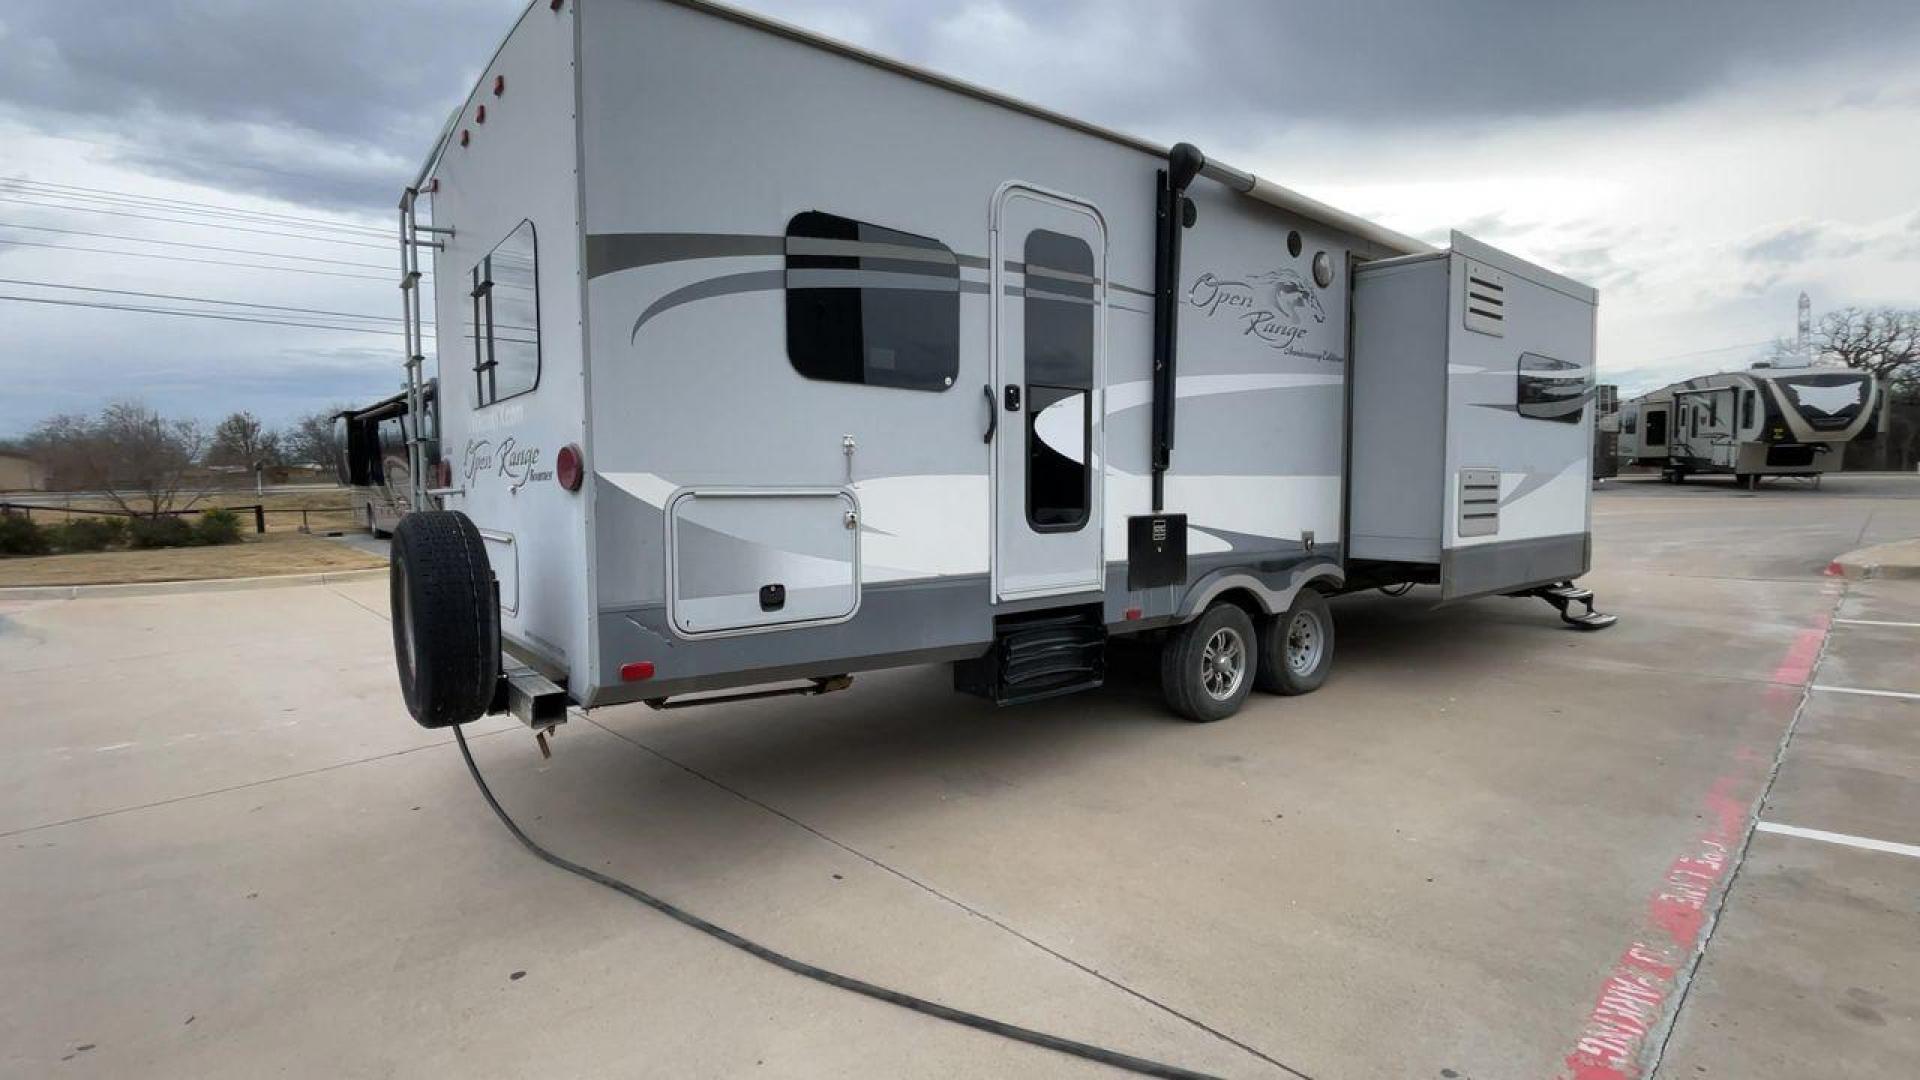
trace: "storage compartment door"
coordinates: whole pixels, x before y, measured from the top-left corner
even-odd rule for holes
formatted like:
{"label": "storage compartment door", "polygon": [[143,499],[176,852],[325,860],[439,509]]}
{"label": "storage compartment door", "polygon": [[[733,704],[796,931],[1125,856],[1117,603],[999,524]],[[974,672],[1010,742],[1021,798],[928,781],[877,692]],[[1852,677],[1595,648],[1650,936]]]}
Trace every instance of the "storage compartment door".
{"label": "storage compartment door", "polygon": [[699,489],[680,492],[669,505],[669,612],[675,630],[688,636],[739,632],[841,621],[852,617],[860,601],[858,507],[851,493],[839,490]]}

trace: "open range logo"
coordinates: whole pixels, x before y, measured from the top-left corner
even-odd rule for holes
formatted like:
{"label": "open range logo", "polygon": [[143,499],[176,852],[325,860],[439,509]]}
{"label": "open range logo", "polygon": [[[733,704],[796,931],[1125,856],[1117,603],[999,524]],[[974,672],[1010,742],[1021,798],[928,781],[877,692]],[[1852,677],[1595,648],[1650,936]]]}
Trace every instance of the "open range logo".
{"label": "open range logo", "polygon": [[518,448],[514,437],[509,436],[496,443],[488,439],[468,440],[463,456],[462,473],[468,485],[476,485],[478,481],[488,478],[503,478],[511,491],[517,491],[532,481],[543,481],[553,478],[553,471],[536,469],[541,453],[539,448]]}
{"label": "open range logo", "polygon": [[1250,336],[1291,355],[1336,362],[1341,358],[1326,351],[1308,351],[1299,346],[1317,324],[1325,323],[1327,316],[1315,289],[1303,275],[1291,269],[1271,269],[1231,280],[1210,272],[1202,273],[1187,291],[1186,303],[1202,310],[1209,319],[1218,316],[1234,318],[1240,322],[1243,336]]}

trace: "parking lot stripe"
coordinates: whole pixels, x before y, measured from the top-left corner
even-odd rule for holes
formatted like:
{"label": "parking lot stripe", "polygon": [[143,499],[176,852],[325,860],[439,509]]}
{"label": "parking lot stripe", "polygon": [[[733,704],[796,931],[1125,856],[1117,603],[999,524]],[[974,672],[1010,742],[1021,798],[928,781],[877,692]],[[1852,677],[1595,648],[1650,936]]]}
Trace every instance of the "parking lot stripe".
{"label": "parking lot stripe", "polygon": [[1761,821],[1756,827],[1757,831],[1825,842],[1868,850],[1904,855],[1910,857],[1920,858],[1920,846],[1899,843]]}
{"label": "parking lot stripe", "polygon": [[1912,692],[1868,689],[1820,685],[1813,685],[1811,689],[1826,692],[1914,700],[1920,700],[1920,693]]}
{"label": "parking lot stripe", "polygon": [[1855,619],[1837,618],[1832,621],[1836,624],[1920,629],[1920,622]]}
{"label": "parking lot stripe", "polygon": [[1749,744],[1735,749],[1729,768],[1706,791],[1699,816],[1705,823],[1669,868],[1642,916],[1640,932],[1613,964],[1556,1080],[1636,1080],[1657,1073],[1659,1062],[1756,824],[1758,815],[1811,693],[1811,678],[1823,658],[1832,621],[1830,613],[1815,616],[1796,636],[1778,664],[1764,696],[1765,706],[1781,715],[1782,734],[1772,753]]}

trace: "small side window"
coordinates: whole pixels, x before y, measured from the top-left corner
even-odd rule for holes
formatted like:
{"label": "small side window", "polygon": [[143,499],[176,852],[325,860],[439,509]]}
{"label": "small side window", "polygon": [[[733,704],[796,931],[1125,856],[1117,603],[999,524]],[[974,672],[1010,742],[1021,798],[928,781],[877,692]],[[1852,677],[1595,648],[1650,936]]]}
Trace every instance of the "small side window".
{"label": "small side window", "polygon": [[1751,428],[1754,424],[1756,409],[1757,395],[1751,388],[1742,392],[1742,408],[1740,424],[1742,429]]}
{"label": "small side window", "polygon": [[794,368],[806,378],[937,392],[951,387],[959,369],[959,267],[953,252],[938,241],[816,211],[806,211],[790,220],[786,235],[786,312],[788,357]]}
{"label": "small side window", "polygon": [[1623,414],[1622,429],[1625,434],[1636,434],[1638,429],[1638,410],[1630,409]]}
{"label": "small side window", "polygon": [[537,386],[540,372],[536,235],[532,222],[525,220],[471,270],[472,315],[468,330],[474,345],[473,383],[475,408],[531,391]]}
{"label": "small side window", "polygon": [[1591,394],[1591,379],[1574,363],[1536,353],[1521,353],[1518,363],[1517,412],[1524,417],[1571,424],[1580,422],[1586,400]]}

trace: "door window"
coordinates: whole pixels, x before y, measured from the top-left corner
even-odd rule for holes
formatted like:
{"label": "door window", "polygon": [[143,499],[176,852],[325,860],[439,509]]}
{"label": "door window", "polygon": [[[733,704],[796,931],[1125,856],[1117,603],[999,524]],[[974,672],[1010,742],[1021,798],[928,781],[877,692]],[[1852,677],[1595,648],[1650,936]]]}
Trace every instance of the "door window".
{"label": "door window", "polygon": [[1083,528],[1088,521],[1091,498],[1090,452],[1096,301],[1093,251],[1084,240],[1045,229],[1029,232],[1025,245],[1024,350],[1027,408],[1026,494],[1028,524],[1038,532],[1071,532]]}

